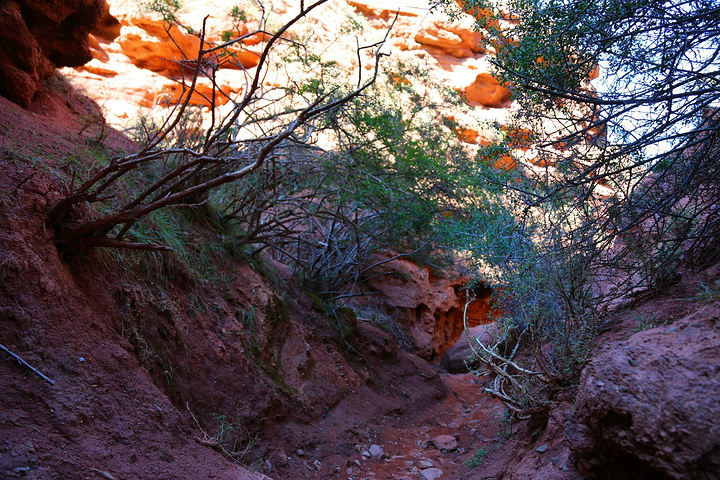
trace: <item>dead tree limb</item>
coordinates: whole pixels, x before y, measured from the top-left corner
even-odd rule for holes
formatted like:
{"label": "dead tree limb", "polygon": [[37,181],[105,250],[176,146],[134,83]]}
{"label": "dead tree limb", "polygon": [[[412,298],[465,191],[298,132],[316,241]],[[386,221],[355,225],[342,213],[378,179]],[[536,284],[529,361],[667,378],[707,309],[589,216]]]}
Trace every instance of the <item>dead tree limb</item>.
{"label": "dead tree limb", "polygon": [[16,354],[8,349],[4,345],[0,344],[0,349],[4,351],[19,363],[27,368],[42,379],[52,385],[54,385],[55,382],[35,368]]}

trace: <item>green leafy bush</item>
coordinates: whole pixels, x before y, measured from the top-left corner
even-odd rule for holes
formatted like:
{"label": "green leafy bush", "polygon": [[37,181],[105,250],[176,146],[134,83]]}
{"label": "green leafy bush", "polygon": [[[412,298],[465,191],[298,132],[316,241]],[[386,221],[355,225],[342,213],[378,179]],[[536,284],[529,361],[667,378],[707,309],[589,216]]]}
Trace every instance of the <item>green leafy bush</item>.
{"label": "green leafy bush", "polygon": [[[720,84],[707,80],[707,72],[717,70],[720,41],[715,4],[701,0],[677,3],[656,0],[584,2],[513,0],[501,3],[490,0],[462,1],[462,8],[474,15],[487,43],[495,47],[495,75],[512,91],[515,109],[509,125],[497,129],[500,142],[480,152],[488,166],[477,170],[476,185],[484,185],[486,193],[468,221],[449,228],[449,234],[496,283],[505,298],[499,307],[506,315],[504,342],[478,352],[495,372],[495,383],[489,389],[519,415],[544,412],[557,391],[576,382],[598,329],[597,317],[644,289],[656,294],[678,280],[683,269],[702,268],[720,257],[720,217],[713,215],[720,192],[718,103]],[[458,8],[454,3],[440,1],[449,11]],[[589,82],[599,66],[599,79]],[[532,147],[529,154],[517,147]]]}

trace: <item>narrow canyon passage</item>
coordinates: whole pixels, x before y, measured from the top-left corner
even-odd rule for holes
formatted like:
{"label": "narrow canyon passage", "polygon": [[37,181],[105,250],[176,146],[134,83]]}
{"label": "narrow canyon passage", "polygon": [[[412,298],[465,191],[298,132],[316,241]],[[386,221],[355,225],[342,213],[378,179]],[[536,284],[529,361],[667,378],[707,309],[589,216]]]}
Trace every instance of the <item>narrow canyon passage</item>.
{"label": "narrow canyon passage", "polygon": [[[451,479],[490,477],[502,467],[508,453],[502,447],[507,438],[502,434],[504,408],[501,403],[482,393],[481,386],[488,378],[471,374],[438,374],[449,389],[447,396],[432,402],[422,410],[386,415],[378,425],[362,424],[353,411],[353,405],[362,405],[360,399],[347,398],[350,407],[340,406],[340,414],[346,423],[342,425],[330,414],[326,422],[318,422],[315,426],[317,444],[304,450],[301,457],[297,451],[290,453],[287,464],[288,478],[416,479]],[[350,456],[328,454],[334,449],[325,442],[334,434],[333,426],[352,433],[356,451]],[[403,388],[403,381],[399,378],[398,388]],[[324,460],[315,463],[316,457]]]}
{"label": "narrow canyon passage", "polygon": [[[718,101],[705,103],[691,144],[708,142],[705,159],[694,146],[667,162],[633,161],[613,175],[585,167],[611,139],[603,119],[581,115],[575,140],[566,142],[562,128],[533,122],[567,109],[557,98],[523,119],[523,89],[495,67],[507,52],[525,52],[531,71],[555,65],[534,40],[525,46],[504,31],[523,25],[513,12],[492,13],[479,1],[279,0],[264,5],[254,0],[0,0],[0,479],[67,480],[322,480],[656,480],[662,478],[715,479],[720,465],[720,303],[720,273],[718,237]],[[688,218],[669,209],[666,228],[625,202],[635,196],[664,199],[665,183],[686,167],[685,154],[708,174],[695,177],[696,199],[674,198]],[[471,355],[471,338],[490,346],[494,378]],[[599,78],[601,61],[585,59],[580,84]],[[635,276],[640,283],[604,299],[604,291]],[[547,192],[526,203],[547,182],[558,183],[558,205]],[[662,230],[690,239],[697,231],[702,242],[684,248]],[[618,277],[604,258],[618,247]],[[593,87],[578,98],[593,104],[602,94]],[[537,140],[557,136],[546,152]],[[651,259],[662,252],[672,269]],[[637,167],[643,180],[629,188]],[[590,243],[575,241],[580,229]],[[528,416],[513,419],[510,407]]]}

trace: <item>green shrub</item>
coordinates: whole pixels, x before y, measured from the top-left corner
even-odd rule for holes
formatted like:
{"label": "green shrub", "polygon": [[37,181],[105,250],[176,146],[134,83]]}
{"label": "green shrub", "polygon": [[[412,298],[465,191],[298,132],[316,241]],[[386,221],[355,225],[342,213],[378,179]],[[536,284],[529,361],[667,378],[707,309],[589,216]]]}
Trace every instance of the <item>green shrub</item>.
{"label": "green shrub", "polygon": [[464,461],[465,465],[469,468],[475,468],[480,466],[486,461],[488,454],[488,448],[489,447],[485,446],[480,449],[475,448],[475,452],[472,457]]}

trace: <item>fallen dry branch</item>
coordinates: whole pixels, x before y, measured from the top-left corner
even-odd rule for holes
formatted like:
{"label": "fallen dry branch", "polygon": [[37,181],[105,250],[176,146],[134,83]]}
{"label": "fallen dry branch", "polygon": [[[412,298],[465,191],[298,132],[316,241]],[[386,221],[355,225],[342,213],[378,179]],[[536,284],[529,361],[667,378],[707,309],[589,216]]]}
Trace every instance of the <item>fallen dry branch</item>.
{"label": "fallen dry branch", "polygon": [[19,363],[23,365],[42,379],[54,386],[55,382],[51,379],[32,366],[24,360],[19,356],[8,349],[4,345],[0,344],[0,349],[4,351]]}
{"label": "fallen dry branch", "polygon": [[488,368],[488,373],[494,375],[492,386],[483,388],[485,392],[502,401],[509,410],[522,419],[526,418],[536,410],[543,410],[547,402],[542,398],[534,394],[527,386],[525,380],[534,377],[539,378],[541,382],[549,381],[542,373],[529,370],[522,367],[513,360],[520,345],[519,339],[517,339],[510,355],[500,354],[508,340],[508,331],[506,330],[501,339],[496,339],[492,345],[488,346],[481,341],[474,338],[469,334],[469,327],[467,319],[467,309],[476,298],[470,291],[463,312],[464,333],[473,356]]}

